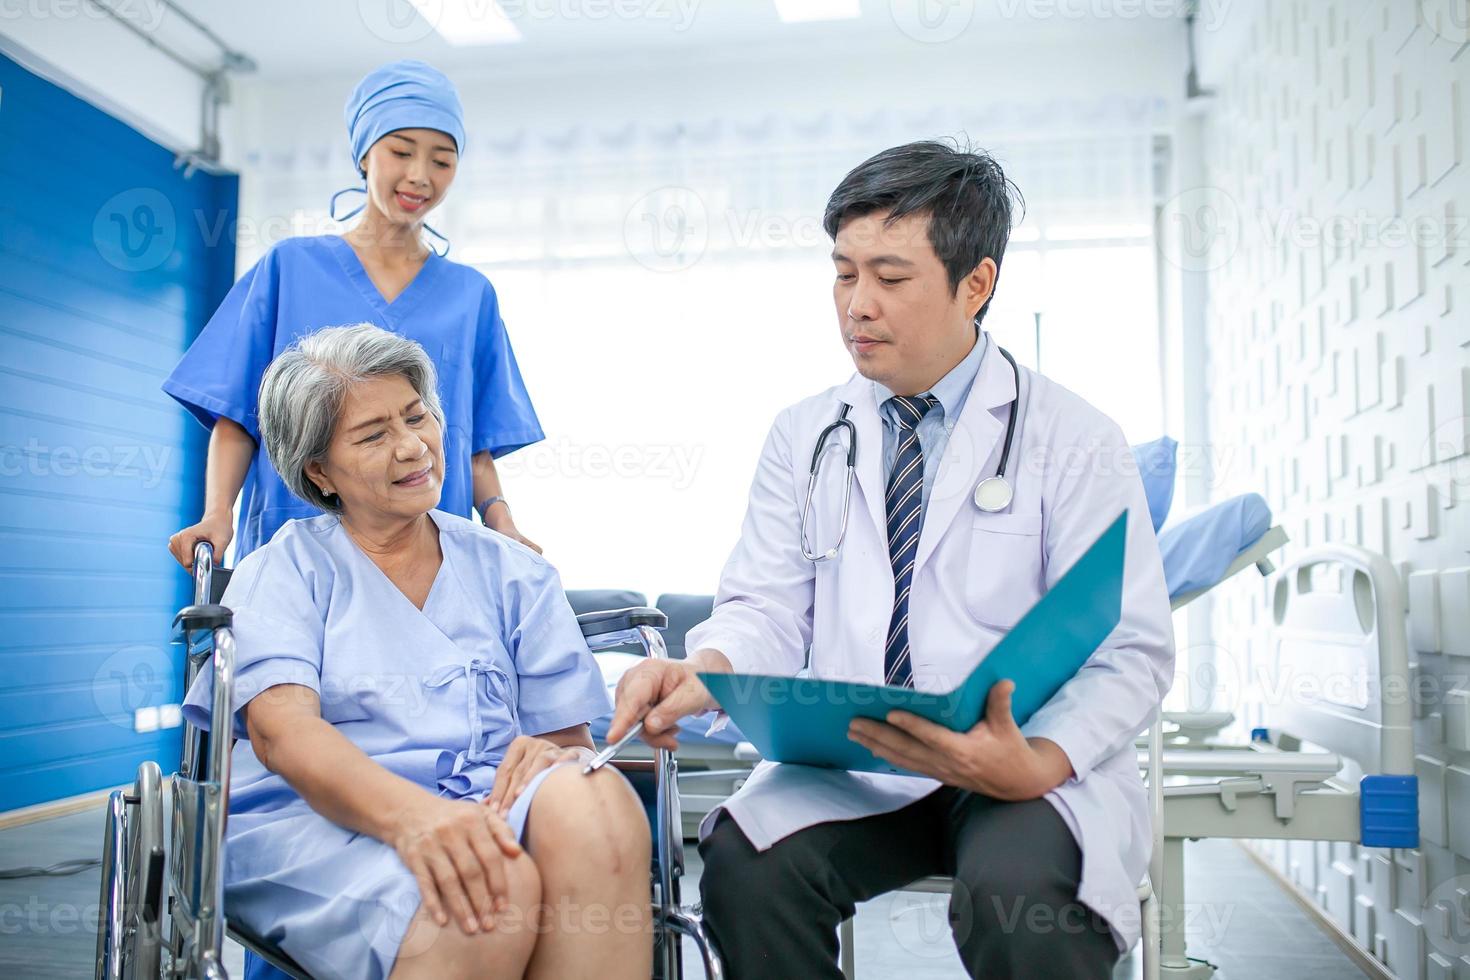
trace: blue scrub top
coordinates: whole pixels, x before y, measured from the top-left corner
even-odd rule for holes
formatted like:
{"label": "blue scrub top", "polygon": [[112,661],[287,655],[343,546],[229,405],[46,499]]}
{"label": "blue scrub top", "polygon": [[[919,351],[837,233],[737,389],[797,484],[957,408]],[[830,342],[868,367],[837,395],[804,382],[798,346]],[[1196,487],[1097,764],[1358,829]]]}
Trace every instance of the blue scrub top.
{"label": "blue scrub top", "polygon": [[[268,363],[294,341],[322,327],[369,322],[421,343],[436,366],[446,425],[444,440],[445,476],[439,509],[468,518],[472,510],[471,455],[488,449],[495,458],[545,438],[523,382],[490,282],[479,272],[431,253],[417,276],[392,303],[385,302],[350,245],[338,235],[291,238],[276,245],[238,281],[162,387],[208,428],[221,416],[237,422],[260,444],[257,411],[259,385]],[[321,511],[291,495],[259,449],[243,485],[236,560],[260,547],[288,520],[318,516]]]}

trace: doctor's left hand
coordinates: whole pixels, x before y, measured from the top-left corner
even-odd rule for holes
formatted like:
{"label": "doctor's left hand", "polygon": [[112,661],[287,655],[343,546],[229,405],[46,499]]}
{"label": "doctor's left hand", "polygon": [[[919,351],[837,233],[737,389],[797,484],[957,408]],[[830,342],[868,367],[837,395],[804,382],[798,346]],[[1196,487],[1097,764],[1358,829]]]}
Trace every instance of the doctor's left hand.
{"label": "doctor's left hand", "polygon": [[1011,696],[1015,686],[1012,681],[1000,681],[988,693],[985,717],[968,732],[957,732],[905,711],[892,711],[886,716],[887,724],[871,719],[856,719],[850,726],[849,737],[870,750],[874,755],[907,770],[932,777],[945,784],[1002,800],[1017,801],[1042,797],[1074,774],[1069,760],[1061,748],[1047,738],[1026,739],[1016,724],[1011,711]]}

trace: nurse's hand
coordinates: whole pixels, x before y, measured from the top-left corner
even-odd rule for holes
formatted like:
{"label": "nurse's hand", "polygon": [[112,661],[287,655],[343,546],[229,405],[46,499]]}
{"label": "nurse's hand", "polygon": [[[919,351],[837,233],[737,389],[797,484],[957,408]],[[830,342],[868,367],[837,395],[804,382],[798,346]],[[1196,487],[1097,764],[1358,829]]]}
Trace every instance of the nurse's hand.
{"label": "nurse's hand", "polygon": [[533,550],[538,554],[542,554],[543,550],[539,545],[522,535],[503,508],[491,508],[489,523],[490,528]]}
{"label": "nurse's hand", "polygon": [[565,747],[547,739],[530,736],[517,736],[510,745],[503,761],[497,769],[491,793],[483,800],[483,805],[489,807],[499,816],[504,817],[535,776],[543,770],[564,761],[589,762],[595,753],[584,747]]}
{"label": "nurse's hand", "polygon": [[[697,674],[713,665],[692,662],[692,658],[684,661],[650,659],[635,666],[624,674],[617,687],[614,713],[607,736],[607,743],[617,742],[639,719],[645,723],[641,737],[650,747],[677,750],[678,721],[686,716],[708,710],[715,706],[710,694]],[[724,669],[730,670],[727,660]]]}
{"label": "nurse's hand", "polygon": [[505,863],[523,852],[512,830],[493,810],[472,802],[448,800],[425,793],[397,817],[397,826],[389,841],[419,884],[422,908],[441,926],[447,925],[451,914],[466,934],[472,935],[495,928],[495,913],[507,907],[509,891]]}
{"label": "nurse's hand", "polygon": [[905,711],[891,711],[886,724],[870,719],[855,719],[850,726],[849,737],[870,750],[875,755],[899,767],[937,779],[942,783],[1002,800],[1017,801],[1041,797],[1074,775],[1069,759],[1057,744],[1045,738],[1026,739],[1016,724],[1011,711],[1011,698],[1015,685],[1009,680],[996,683],[988,694],[985,717],[969,732],[959,733]]}
{"label": "nurse's hand", "polygon": [[169,551],[184,568],[192,569],[194,547],[200,541],[207,541],[212,545],[216,564],[222,564],[227,546],[233,538],[232,514],[226,513],[221,515],[207,514],[197,523],[183,529],[171,536],[169,543]]}

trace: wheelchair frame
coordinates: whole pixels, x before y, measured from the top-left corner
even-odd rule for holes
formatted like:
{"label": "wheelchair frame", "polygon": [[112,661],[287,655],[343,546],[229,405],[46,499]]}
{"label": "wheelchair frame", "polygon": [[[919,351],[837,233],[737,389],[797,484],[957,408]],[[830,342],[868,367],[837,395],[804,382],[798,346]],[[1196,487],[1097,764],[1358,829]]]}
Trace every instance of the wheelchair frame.
{"label": "wheelchair frame", "polygon": [[[95,976],[100,980],[151,978],[226,980],[222,946],[226,934],[292,977],[311,980],[310,975],[284,952],[237,923],[228,923],[224,906],[223,862],[233,739],[210,737],[230,730],[235,653],[231,611],[218,603],[228,571],[215,568],[211,545],[201,541],[193,554],[194,604],[180,611],[174,621],[174,641],[186,647],[185,692],[206,664],[213,664],[214,686],[209,733],[185,722],[179,770],[171,776],[172,831],[165,847],[162,774],[157,762],[148,761],[139,766],[133,787],[111,792],[106,810]],[[613,761],[653,811],[654,857],[651,874],[655,978],[683,980],[682,938],[693,940],[709,980],[724,980],[723,964],[695,906],[681,904],[680,881],[684,871],[682,820],[677,789],[678,763],[671,752],[657,749],[652,760]],[[665,614],[648,606],[579,614],[578,623],[591,650],[637,642],[649,658],[668,659],[660,631],[668,624]]]}

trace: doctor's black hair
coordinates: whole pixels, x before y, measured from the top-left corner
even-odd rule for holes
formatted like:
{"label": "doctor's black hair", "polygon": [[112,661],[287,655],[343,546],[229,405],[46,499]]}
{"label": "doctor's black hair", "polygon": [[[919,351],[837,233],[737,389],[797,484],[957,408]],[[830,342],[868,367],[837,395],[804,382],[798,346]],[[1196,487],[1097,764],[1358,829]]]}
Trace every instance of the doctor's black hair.
{"label": "doctor's black hair", "polygon": [[[905,144],[878,153],[857,166],[845,176],[828,199],[823,220],[824,229],[834,240],[841,226],[851,219],[887,210],[886,225],[912,214],[928,214],[930,243],[945,267],[953,296],[961,283],[986,256],[994,260],[998,272],[1013,225],[1013,203],[1024,213],[1024,197],[988,152],[932,139]],[[994,297],[994,289],[974,320],[979,325]]]}

